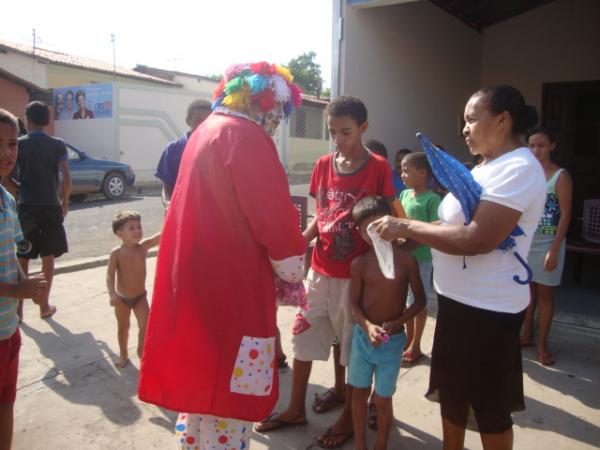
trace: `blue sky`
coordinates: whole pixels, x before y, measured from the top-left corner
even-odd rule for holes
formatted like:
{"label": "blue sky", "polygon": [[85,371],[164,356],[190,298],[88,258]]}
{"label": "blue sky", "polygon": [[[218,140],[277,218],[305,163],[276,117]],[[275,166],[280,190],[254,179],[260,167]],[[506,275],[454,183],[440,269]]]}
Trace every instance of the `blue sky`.
{"label": "blue sky", "polygon": [[179,0],[158,3],[122,0],[110,0],[94,3],[59,0],[47,1],[33,0],[24,7],[15,0],[3,2],[3,17],[0,38],[23,44],[32,44],[32,29],[35,28],[40,47],[112,62],[112,45],[110,36],[113,32],[116,37],[116,57],[118,65],[131,68],[137,64],[200,74],[221,73],[230,63],[264,60],[283,64],[304,52],[315,51],[326,86],[330,86],[331,62],[331,26],[332,4],[331,0],[256,0],[252,2],[241,0],[198,0],[194,2]]}

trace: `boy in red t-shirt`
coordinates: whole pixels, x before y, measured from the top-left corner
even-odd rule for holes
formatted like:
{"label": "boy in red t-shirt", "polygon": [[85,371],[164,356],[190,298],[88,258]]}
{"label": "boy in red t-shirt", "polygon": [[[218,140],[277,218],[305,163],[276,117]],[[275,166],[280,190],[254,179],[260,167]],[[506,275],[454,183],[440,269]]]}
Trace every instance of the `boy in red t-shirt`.
{"label": "boy in red t-shirt", "polygon": [[[378,195],[393,201],[395,195],[389,163],[383,158],[370,152],[362,143],[362,136],[368,127],[366,106],[359,98],[344,96],[334,100],[327,107],[327,121],[330,135],[336,146],[335,153],[324,156],[318,160],[312,174],[309,193],[316,199],[316,217],[303,233],[308,242],[317,239],[307,280],[308,308],[298,315],[294,328],[294,353],[292,395],[287,410],[258,424],[256,428],[258,432],[265,432],[286,426],[306,424],[305,401],[306,391],[313,360],[328,360],[332,341],[339,341],[340,365],[347,366],[353,323],[353,319],[349,307],[350,266],[353,258],[370,250],[352,220],[351,211],[356,202],[365,196]],[[319,445],[328,448],[339,447],[352,436],[351,399],[351,387],[344,384],[344,371],[342,366],[341,375],[342,383],[336,383],[336,387],[325,393],[345,400],[343,412],[337,422],[323,435],[317,438]]]}

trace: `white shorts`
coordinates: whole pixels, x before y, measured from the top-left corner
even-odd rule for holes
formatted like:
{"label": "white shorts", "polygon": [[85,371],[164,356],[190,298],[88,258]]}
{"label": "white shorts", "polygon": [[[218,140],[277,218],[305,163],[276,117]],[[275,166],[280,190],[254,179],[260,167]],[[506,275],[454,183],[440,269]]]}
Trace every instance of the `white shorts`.
{"label": "white shorts", "polygon": [[334,278],[315,272],[311,269],[308,274],[306,282],[308,309],[298,311],[310,327],[293,336],[294,357],[301,361],[328,360],[331,346],[334,341],[339,342],[341,354],[340,362],[344,367],[348,365],[354,320],[349,307],[350,295],[350,280]]}
{"label": "white shorts", "polygon": [[249,446],[253,423],[236,419],[218,417],[210,415],[179,413],[175,430],[179,448],[183,450],[221,450],[240,449],[247,450]]}

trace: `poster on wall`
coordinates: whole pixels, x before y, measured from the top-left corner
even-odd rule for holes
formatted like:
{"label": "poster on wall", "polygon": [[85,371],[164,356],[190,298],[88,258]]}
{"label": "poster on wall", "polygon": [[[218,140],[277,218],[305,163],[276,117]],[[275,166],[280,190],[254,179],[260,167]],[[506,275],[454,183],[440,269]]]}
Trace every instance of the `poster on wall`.
{"label": "poster on wall", "polygon": [[104,83],[100,84],[95,84],[58,88],[54,88],[52,92],[53,98],[53,106],[54,120],[70,120],[89,119],[112,118],[113,114],[113,87],[111,83]]}

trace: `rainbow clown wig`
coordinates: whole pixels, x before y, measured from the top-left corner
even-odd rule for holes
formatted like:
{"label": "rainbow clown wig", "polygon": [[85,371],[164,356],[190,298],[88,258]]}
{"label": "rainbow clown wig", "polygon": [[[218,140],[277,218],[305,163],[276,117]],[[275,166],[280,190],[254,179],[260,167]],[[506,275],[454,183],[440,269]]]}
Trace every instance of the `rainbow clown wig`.
{"label": "rainbow clown wig", "polygon": [[286,121],[293,108],[297,108],[301,103],[301,89],[293,81],[293,76],[287,68],[265,62],[245,64],[236,64],[229,67],[226,71],[223,79],[215,90],[213,98],[213,109],[224,107],[230,110],[247,114],[249,113],[251,104],[263,113],[267,113],[275,109],[278,104],[282,104]]}

